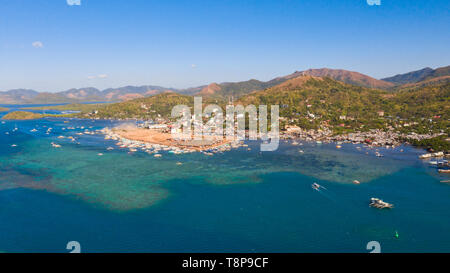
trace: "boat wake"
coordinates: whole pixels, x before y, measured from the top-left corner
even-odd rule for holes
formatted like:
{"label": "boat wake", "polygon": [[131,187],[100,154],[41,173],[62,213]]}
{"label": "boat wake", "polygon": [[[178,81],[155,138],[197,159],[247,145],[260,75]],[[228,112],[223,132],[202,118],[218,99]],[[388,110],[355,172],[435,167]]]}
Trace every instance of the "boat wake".
{"label": "boat wake", "polygon": [[336,202],[336,198],[333,193],[329,191],[326,187],[323,186],[318,184],[319,183],[313,183],[310,187],[319,193],[326,198],[334,202]]}

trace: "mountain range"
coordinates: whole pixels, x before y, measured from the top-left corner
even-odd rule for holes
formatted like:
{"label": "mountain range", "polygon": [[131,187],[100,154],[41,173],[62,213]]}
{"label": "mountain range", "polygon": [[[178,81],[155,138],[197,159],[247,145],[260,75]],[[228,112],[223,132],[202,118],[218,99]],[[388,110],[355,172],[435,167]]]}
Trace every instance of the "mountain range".
{"label": "mountain range", "polygon": [[237,99],[247,94],[273,87],[300,76],[308,76],[326,78],[330,78],[337,81],[357,86],[378,89],[394,91],[405,89],[413,89],[425,85],[450,82],[450,66],[434,69],[428,68],[397,75],[379,80],[358,72],[339,69],[332,69],[326,68],[297,71],[291,74],[284,76],[275,78],[266,82],[253,79],[247,81],[235,82],[213,83],[208,85],[184,89],[179,89],[148,85],[142,86],[128,86],[117,88],[110,88],[103,90],[91,87],[75,89],[75,88],[60,92],[53,93],[45,92],[38,92],[34,90],[26,89],[16,89],[3,92],[0,92],[0,104],[31,104],[101,102],[112,102],[127,101],[132,99],[148,97],[154,95],[169,92],[173,92],[185,95],[201,95],[207,97],[224,100]]}
{"label": "mountain range", "polygon": [[414,71],[408,73],[396,75],[395,76],[382,79],[384,81],[389,82],[396,85],[411,84],[434,79],[439,78],[450,76],[450,66],[433,69],[428,67],[420,70]]}

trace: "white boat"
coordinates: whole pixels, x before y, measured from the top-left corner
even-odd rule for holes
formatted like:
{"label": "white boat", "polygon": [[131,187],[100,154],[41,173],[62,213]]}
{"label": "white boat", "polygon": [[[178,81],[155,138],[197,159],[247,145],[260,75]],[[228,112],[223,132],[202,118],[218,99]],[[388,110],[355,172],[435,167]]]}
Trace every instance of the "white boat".
{"label": "white boat", "polygon": [[326,189],[326,188],[322,186],[317,183],[313,183],[311,186],[312,188],[318,191],[321,189],[321,188]]}
{"label": "white boat", "polygon": [[393,204],[388,203],[383,201],[383,200],[376,198],[371,198],[371,201],[369,206],[374,207],[380,209],[388,208],[390,209],[394,207]]}
{"label": "white boat", "polygon": [[52,147],[56,148],[60,148],[62,146],[58,144],[52,142],[52,144],[51,142]]}

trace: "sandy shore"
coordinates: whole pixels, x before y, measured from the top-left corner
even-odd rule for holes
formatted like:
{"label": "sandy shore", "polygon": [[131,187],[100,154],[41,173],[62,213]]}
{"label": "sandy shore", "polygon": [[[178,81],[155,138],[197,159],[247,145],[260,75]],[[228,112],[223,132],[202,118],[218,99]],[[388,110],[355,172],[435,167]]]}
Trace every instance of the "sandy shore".
{"label": "sandy shore", "polygon": [[226,144],[231,142],[225,139],[218,139],[217,137],[209,136],[203,136],[203,140],[181,140],[173,138],[172,133],[165,133],[159,130],[153,129],[131,128],[115,128],[111,131],[116,134],[122,138],[134,141],[138,141],[152,144],[165,145],[163,146],[176,147],[182,149],[188,149],[192,150],[201,151],[212,149]]}

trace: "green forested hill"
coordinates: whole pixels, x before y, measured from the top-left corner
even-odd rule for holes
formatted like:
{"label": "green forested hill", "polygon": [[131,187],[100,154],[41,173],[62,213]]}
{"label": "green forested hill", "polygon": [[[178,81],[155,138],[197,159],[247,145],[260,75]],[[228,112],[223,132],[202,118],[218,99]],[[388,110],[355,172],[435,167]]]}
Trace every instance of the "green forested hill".
{"label": "green forested hill", "polygon": [[385,91],[354,86],[342,83],[329,78],[299,77],[274,87],[245,96],[240,99],[242,104],[269,105],[280,105],[280,116],[286,118],[296,125],[308,128],[315,128],[324,121],[340,130],[344,128],[367,128],[380,128],[398,123],[407,123],[403,120],[418,122],[415,126],[419,132],[430,129],[435,130],[443,129],[448,131],[450,114],[450,84],[427,86],[413,90],[405,90],[393,94]]}
{"label": "green forested hill", "polygon": [[[449,98],[450,92],[450,83],[426,86],[412,90],[403,90],[395,93],[346,84],[332,79],[309,76],[300,76],[264,90],[251,93],[240,98],[235,104],[280,105],[280,116],[284,118],[284,123],[295,124],[305,128],[317,128],[321,125],[329,126],[338,132],[359,129],[384,128],[388,126],[395,126],[407,123],[415,123],[407,129],[420,133],[424,132],[444,130],[448,132],[449,128],[450,108]],[[83,117],[125,119],[129,118],[146,119],[160,117],[166,118],[170,116],[172,108],[177,104],[193,105],[193,97],[174,93],[164,93],[147,98],[137,99],[125,102],[101,106],[94,112],[84,112],[79,115]],[[219,100],[204,96],[203,104],[216,103],[223,107],[225,104],[223,100]]]}
{"label": "green forested hill", "polygon": [[173,107],[180,104],[191,105],[193,104],[193,97],[174,93],[165,93],[146,98],[142,98],[119,103],[104,105],[100,105],[96,111],[82,112],[79,116],[86,117],[124,119],[130,119],[134,118],[139,119],[153,119],[159,116],[167,117],[171,115],[171,111]]}

